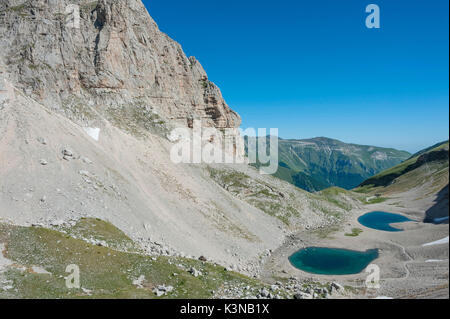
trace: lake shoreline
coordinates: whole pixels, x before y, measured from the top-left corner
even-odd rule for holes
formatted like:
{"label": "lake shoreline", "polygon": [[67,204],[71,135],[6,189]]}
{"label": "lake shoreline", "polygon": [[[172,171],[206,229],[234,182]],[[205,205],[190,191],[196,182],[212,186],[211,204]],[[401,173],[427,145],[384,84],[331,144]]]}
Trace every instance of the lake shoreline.
{"label": "lake shoreline", "polygon": [[[448,294],[448,244],[423,247],[424,244],[439,240],[448,236],[449,230],[448,225],[437,225],[413,222],[392,225],[405,230],[401,232],[391,232],[381,231],[365,227],[358,222],[359,217],[369,212],[376,211],[383,211],[402,215],[415,220],[423,220],[418,212],[413,212],[401,207],[396,207],[386,202],[380,204],[368,205],[351,211],[336,231],[323,238],[315,231],[303,231],[291,236],[277,249],[273,253],[263,266],[261,278],[269,282],[276,278],[285,278],[294,277],[305,281],[328,282],[337,282],[343,285],[362,289],[362,292],[352,293],[352,298],[374,298],[378,296],[387,296],[393,298],[412,298],[417,295],[423,298],[444,295],[443,290]],[[310,246],[335,248],[362,251],[378,248],[380,253],[379,257],[371,263],[380,266],[381,288],[377,290],[365,290],[365,283],[368,274],[364,272],[352,275],[317,275],[304,272],[292,266],[287,258],[299,250]],[[364,230],[359,235],[354,237],[347,236],[355,227]],[[436,261],[432,264],[430,260]]]}

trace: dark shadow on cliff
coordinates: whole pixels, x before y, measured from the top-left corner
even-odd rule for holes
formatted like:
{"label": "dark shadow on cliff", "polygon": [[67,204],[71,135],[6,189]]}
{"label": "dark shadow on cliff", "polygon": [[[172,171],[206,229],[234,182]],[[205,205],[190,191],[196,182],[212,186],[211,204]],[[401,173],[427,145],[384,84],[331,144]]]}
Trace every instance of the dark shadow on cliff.
{"label": "dark shadow on cliff", "polygon": [[444,162],[449,160],[449,152],[446,148],[442,150],[434,151],[420,155],[415,162],[396,172],[380,177],[376,176],[367,180],[360,185],[360,187],[369,185],[372,187],[386,187],[392,184],[395,180],[401,176],[422,166],[432,162]]}
{"label": "dark shadow on cliff", "polygon": [[438,193],[436,198],[435,203],[431,208],[427,210],[424,222],[426,223],[443,224],[449,224],[449,185],[447,185]]}

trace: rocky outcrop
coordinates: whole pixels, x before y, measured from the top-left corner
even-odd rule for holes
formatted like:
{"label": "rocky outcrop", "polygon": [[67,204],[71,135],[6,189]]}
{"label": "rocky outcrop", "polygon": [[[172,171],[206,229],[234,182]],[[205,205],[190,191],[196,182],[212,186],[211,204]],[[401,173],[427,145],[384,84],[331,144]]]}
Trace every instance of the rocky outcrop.
{"label": "rocky outcrop", "polygon": [[[0,221],[17,225],[53,227],[85,217],[94,217],[109,221],[128,235],[147,253],[190,257],[205,256],[208,260],[252,275],[257,273],[260,253],[281,243],[284,235],[280,221],[227,193],[208,176],[207,165],[178,165],[171,158],[174,142],[170,128],[196,126],[201,119],[205,126],[217,128],[219,132],[237,132],[234,137],[226,134],[209,141],[215,145],[237,136],[240,119],[225,103],[218,88],[210,82],[203,68],[195,58],[187,58],[178,44],[159,31],[140,0],[104,0],[96,2],[59,0],[5,0],[0,2]],[[78,7],[80,20],[72,18]],[[254,170],[242,164],[242,170]]]}
{"label": "rocky outcrop", "polygon": [[63,113],[73,121],[86,125],[103,117],[116,124],[131,125],[123,120],[140,123],[147,121],[161,123],[169,122],[189,126],[194,119],[202,119],[204,125],[220,129],[239,127],[241,118],[227,106],[218,87],[211,82],[200,63],[193,57],[187,58],[179,44],[160,31],[140,0],[102,0],[98,1],[76,0],[5,0],[0,3],[0,53],[9,81],[17,88],[39,102]]}
{"label": "rocky outcrop", "polygon": [[[194,134],[199,122],[225,133],[222,137],[203,132],[207,142],[218,148],[225,142],[225,160],[233,153],[242,154],[244,149],[238,147],[240,117],[226,105],[218,88],[210,82],[200,63],[194,58],[187,58],[179,45],[160,32],[139,0],[105,0],[94,2],[55,0],[7,0],[0,3],[0,221],[7,221],[17,225],[53,227],[85,218],[97,218],[108,221],[132,238],[146,253],[195,258],[216,262],[232,270],[254,275],[259,273],[265,252],[272,250],[281,245],[286,235],[300,229],[315,229],[336,221],[324,210],[331,205],[309,205],[311,195],[271,176],[262,175],[250,165],[242,164],[177,164],[172,157],[174,142],[192,144],[189,138],[178,138],[167,132],[174,126],[193,127]],[[80,21],[73,19],[71,2],[79,5]],[[198,277],[207,274],[197,268],[190,273]]]}

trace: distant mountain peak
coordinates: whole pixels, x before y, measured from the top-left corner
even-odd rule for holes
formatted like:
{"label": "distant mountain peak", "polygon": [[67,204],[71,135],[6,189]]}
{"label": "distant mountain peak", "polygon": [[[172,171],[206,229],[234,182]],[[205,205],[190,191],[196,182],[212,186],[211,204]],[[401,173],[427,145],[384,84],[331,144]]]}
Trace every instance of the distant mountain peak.
{"label": "distant mountain peak", "polygon": [[357,186],[366,179],[386,169],[396,165],[402,162],[412,155],[410,153],[393,149],[374,146],[351,144],[345,143],[336,139],[325,137],[317,137],[306,139],[279,139],[279,159],[280,167],[275,176],[279,177],[299,187],[309,191],[317,191],[328,187],[335,186],[351,189]]}

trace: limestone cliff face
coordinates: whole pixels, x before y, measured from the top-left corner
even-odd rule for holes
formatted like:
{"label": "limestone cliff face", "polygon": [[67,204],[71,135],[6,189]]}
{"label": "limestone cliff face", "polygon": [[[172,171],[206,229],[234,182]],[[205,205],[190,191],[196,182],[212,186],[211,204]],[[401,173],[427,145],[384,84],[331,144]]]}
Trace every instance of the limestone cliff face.
{"label": "limestone cliff face", "polygon": [[[193,57],[187,58],[180,45],[161,32],[140,0],[102,0],[98,1],[74,0],[1,0],[0,5],[0,59],[5,69],[3,76],[17,88],[39,102],[66,114],[72,121],[87,123],[94,121],[100,116],[121,124],[124,119],[141,122],[150,121],[157,123],[170,122],[188,126],[195,119],[202,119],[205,125],[218,128],[234,128],[240,126],[240,117],[227,106],[218,88],[211,82],[199,62]],[[79,7],[79,27],[77,20]]]}
{"label": "limestone cliff face", "polygon": [[[314,205],[319,199],[271,176],[262,175],[249,165],[210,164],[188,165],[176,164],[171,155],[176,141],[190,143],[189,138],[172,139],[168,131],[177,124],[196,127],[199,120],[225,134],[205,140],[214,146],[229,145],[224,158],[244,153],[242,148],[231,142],[239,136],[237,130],[221,130],[238,127],[240,119],[225,103],[218,88],[208,80],[206,73],[196,59],[186,57],[179,45],[160,32],[139,0],[103,0],[96,2],[60,0],[0,0],[0,220],[26,226],[58,227],[64,224],[71,225],[82,217],[91,217],[109,221],[123,231],[150,253],[197,257],[204,256],[209,260],[252,275],[259,274],[262,258],[282,244],[287,234],[305,229],[315,229],[337,223],[336,216],[324,212],[346,212],[328,202]],[[80,6],[79,29],[73,14],[74,4]],[[101,130],[92,135],[92,128]]]}

